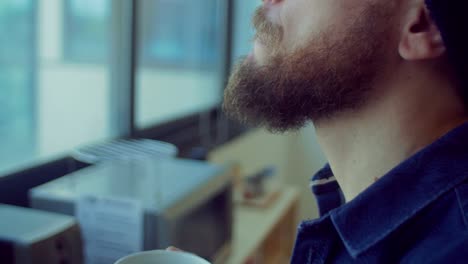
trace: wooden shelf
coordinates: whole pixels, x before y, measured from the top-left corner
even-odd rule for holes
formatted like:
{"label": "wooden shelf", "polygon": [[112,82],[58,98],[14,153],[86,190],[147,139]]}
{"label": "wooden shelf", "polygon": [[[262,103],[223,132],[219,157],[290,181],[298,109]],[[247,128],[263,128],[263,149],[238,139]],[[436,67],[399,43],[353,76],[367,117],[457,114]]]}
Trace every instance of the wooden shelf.
{"label": "wooden shelf", "polygon": [[298,220],[298,192],[295,188],[289,187],[285,187],[281,189],[278,199],[269,208],[255,208],[242,205],[236,205],[234,211],[234,235],[231,254],[226,264],[244,264],[248,263],[263,264],[287,263],[291,253],[296,233]]}

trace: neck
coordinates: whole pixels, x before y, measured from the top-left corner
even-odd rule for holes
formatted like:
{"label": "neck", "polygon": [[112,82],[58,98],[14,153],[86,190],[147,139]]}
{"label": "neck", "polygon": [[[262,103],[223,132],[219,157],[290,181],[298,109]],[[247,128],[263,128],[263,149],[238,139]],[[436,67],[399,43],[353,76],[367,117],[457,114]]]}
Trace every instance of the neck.
{"label": "neck", "polygon": [[400,163],[465,121],[466,119],[464,107],[462,103],[450,83],[428,78],[418,78],[427,81],[409,83],[407,77],[405,81],[384,90],[389,92],[364,109],[350,113],[345,113],[328,120],[315,123],[318,141],[328,159],[333,172],[344,194],[346,201],[350,201]]}

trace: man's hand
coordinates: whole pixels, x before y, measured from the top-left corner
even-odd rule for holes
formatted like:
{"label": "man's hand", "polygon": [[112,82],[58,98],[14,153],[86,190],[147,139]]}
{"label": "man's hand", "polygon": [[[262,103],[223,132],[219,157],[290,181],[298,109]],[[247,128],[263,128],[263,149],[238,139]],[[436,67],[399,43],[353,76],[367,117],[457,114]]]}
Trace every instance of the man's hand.
{"label": "man's hand", "polygon": [[184,252],[184,251],[178,248],[171,246],[167,248],[166,251],[171,251],[180,252]]}

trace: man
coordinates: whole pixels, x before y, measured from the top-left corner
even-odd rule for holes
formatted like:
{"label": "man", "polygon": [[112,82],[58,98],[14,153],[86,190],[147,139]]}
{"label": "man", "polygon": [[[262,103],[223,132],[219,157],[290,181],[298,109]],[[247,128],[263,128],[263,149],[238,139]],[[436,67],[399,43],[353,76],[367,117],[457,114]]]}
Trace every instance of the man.
{"label": "man", "polygon": [[[468,10],[467,0],[265,0],[253,19],[257,32],[252,53],[235,68],[226,89],[224,107],[229,114],[245,123],[265,127],[274,132],[297,130],[310,121],[315,124],[318,140],[330,163],[314,179],[314,188],[328,204],[321,207],[322,218],[300,224],[291,263],[441,263],[468,262],[468,135],[467,113],[468,101],[468,46],[465,14]],[[319,188],[333,183],[336,177],[346,203],[340,205],[333,188]]]}

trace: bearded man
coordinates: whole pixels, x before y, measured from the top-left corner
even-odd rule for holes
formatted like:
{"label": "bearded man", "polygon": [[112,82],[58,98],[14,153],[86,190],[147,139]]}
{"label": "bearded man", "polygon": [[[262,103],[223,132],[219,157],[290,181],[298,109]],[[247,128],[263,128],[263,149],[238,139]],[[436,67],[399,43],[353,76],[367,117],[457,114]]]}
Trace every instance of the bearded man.
{"label": "bearded man", "polygon": [[313,178],[312,187],[318,199],[322,218],[312,221],[306,221],[300,224],[291,263],[466,263],[468,259],[468,129],[467,117],[468,97],[468,30],[467,23],[468,0],[263,0],[263,4],[256,13],[253,21],[257,32],[252,53],[235,68],[225,92],[224,109],[233,117],[245,123],[266,128],[273,132],[295,131],[311,121],[315,126],[318,139],[329,164]]}

